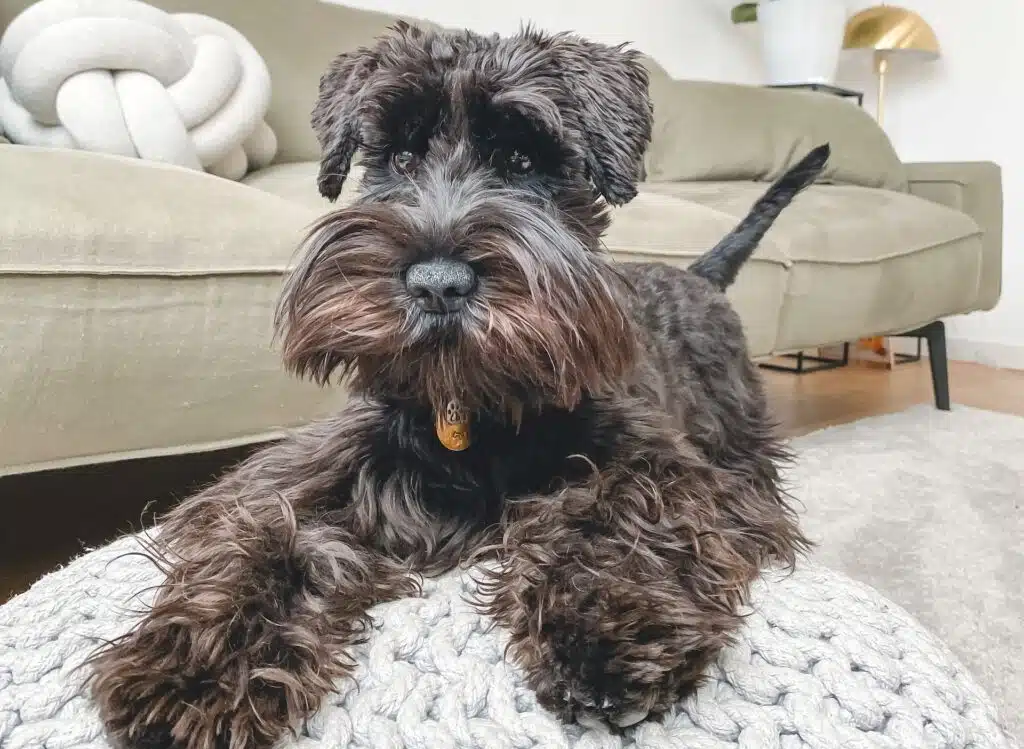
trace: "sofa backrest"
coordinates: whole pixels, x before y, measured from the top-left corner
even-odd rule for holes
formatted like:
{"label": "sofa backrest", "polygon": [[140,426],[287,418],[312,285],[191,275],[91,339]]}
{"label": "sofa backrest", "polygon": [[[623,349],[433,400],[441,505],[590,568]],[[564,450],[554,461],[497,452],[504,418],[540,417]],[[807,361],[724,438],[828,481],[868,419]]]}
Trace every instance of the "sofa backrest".
{"label": "sofa backrest", "polygon": [[749,85],[671,79],[663,70],[651,70],[651,93],[655,110],[655,125],[651,145],[645,157],[646,180],[658,182],[685,181],[774,180],[815,146],[827,141],[833,146],[829,164],[818,181],[822,183],[840,183],[907,191],[906,170],[886,133],[868,112],[852,101],[831,94],[801,90],[782,90]]}

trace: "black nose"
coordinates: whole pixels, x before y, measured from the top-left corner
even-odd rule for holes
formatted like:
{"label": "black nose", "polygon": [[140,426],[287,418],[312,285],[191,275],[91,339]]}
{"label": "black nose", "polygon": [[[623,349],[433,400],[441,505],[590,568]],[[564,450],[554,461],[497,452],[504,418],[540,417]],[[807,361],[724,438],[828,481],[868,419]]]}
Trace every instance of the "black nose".
{"label": "black nose", "polygon": [[408,291],[425,311],[439,313],[455,311],[461,308],[476,286],[476,276],[471,266],[467,263],[449,258],[436,258],[411,265],[406,272],[405,284]]}

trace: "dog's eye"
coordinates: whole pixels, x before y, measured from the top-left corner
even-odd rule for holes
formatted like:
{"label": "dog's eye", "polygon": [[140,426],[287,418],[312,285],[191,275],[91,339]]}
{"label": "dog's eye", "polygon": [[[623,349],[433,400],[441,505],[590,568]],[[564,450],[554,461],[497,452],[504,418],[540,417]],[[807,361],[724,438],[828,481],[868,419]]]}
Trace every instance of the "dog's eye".
{"label": "dog's eye", "polygon": [[510,153],[506,159],[506,167],[509,172],[513,174],[524,175],[533,171],[534,167],[533,161],[529,155],[518,150],[515,150]]}
{"label": "dog's eye", "polygon": [[418,167],[420,159],[417,155],[407,150],[395,152],[392,156],[392,162],[393,166],[398,172],[407,174],[413,172]]}

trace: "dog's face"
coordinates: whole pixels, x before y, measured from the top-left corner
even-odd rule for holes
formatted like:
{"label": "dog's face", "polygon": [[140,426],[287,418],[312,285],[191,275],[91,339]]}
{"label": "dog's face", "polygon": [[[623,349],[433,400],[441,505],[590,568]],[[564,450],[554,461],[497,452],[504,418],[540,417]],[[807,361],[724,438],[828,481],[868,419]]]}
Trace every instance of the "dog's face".
{"label": "dog's face", "polygon": [[570,408],[585,394],[616,386],[632,362],[636,347],[621,299],[625,285],[599,242],[608,222],[607,207],[633,198],[653,120],[645,71],[636,54],[565,35],[547,35],[530,30],[506,38],[427,32],[401,24],[371,47],[339,56],[322,79],[312,121],[323,151],[318,184],[323,196],[336,200],[357,151],[365,168],[357,202],[324,217],[311,231],[301,261],[288,280],[277,317],[286,362],[291,370],[324,383],[336,372],[351,375],[350,386],[359,392],[439,406],[455,398],[468,408],[502,410],[547,403]]}

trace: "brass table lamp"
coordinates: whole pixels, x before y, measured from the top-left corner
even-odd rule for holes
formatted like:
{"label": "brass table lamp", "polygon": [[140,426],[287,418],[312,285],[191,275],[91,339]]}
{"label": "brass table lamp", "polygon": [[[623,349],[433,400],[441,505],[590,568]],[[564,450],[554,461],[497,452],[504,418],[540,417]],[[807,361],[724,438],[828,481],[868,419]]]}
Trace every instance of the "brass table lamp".
{"label": "brass table lamp", "polygon": [[849,19],[846,26],[843,44],[843,49],[860,49],[873,51],[875,69],[878,79],[876,118],[879,124],[883,124],[885,85],[890,58],[897,55],[915,56],[925,60],[934,60],[939,56],[940,50],[937,38],[931,27],[916,12],[899,7],[884,4],[863,10]]}
{"label": "brass table lamp", "polygon": [[[847,21],[842,49],[858,50],[870,50],[873,54],[875,71],[878,77],[876,112],[876,119],[880,126],[884,126],[884,99],[890,58],[897,55],[916,57],[925,60],[934,60],[939,56],[940,50],[937,38],[931,27],[917,13],[901,7],[883,4],[866,9],[853,16]],[[875,336],[858,342],[859,346],[870,350],[885,361],[887,367],[892,368],[897,360],[896,354],[884,336]]]}

